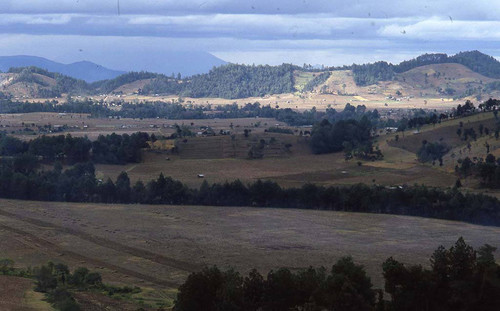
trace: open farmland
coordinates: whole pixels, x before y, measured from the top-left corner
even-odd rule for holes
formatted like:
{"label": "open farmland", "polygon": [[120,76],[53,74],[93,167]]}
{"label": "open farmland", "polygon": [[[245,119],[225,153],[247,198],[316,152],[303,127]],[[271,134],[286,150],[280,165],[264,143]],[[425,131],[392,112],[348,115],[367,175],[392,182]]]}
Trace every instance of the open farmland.
{"label": "open farmland", "polygon": [[[394,95],[397,90],[404,90],[404,86],[396,86],[394,89],[385,93],[373,94],[365,87],[361,91],[348,95],[313,92],[301,93],[293,93],[269,95],[262,97],[254,97],[238,99],[206,98],[197,98],[183,97],[184,103],[206,106],[226,105],[236,103],[240,106],[244,106],[245,104],[258,102],[262,105],[271,105],[271,107],[288,108],[295,109],[300,111],[309,110],[314,107],[318,110],[324,110],[328,108],[343,109],[346,103],[350,103],[354,105],[365,105],[369,110],[378,109],[411,109],[415,108],[444,110],[453,108],[463,103],[464,99],[459,99],[455,100],[450,97],[444,97],[436,95],[420,96],[399,101],[389,100],[386,98],[388,94]],[[109,102],[123,101],[133,103],[139,103],[145,101],[153,101],[174,102],[178,100],[178,96],[153,96],[137,95],[120,95],[90,96],[93,100]],[[31,102],[43,102],[47,99],[30,99]],[[336,88],[342,89],[342,85],[336,85]],[[391,86],[394,84],[390,82]]]}
{"label": "open farmland", "polygon": [[[375,183],[384,185],[424,183],[430,186],[452,186],[456,178],[453,174],[437,170],[417,163],[415,154],[403,157],[395,156],[393,162],[366,162],[360,166],[353,160],[346,162],[342,153],[315,155],[310,153],[305,142],[297,142],[297,137],[286,135],[295,140],[290,149],[290,153],[284,153],[279,157],[272,156],[251,160],[244,157],[237,158],[223,157],[221,151],[219,142],[207,149],[204,158],[195,156],[203,154],[203,144],[198,145],[199,149],[188,149],[190,157],[185,157],[181,149],[179,155],[168,155],[145,152],[143,162],[128,164],[123,166],[109,165],[96,165],[96,172],[100,179],[108,177],[115,179],[121,171],[126,171],[132,181],[141,180],[145,182],[158,177],[161,171],[165,175],[181,181],[191,187],[199,187],[204,180],[210,183],[215,182],[233,181],[238,178],[244,182],[252,182],[258,179],[267,179],[275,181],[281,185],[299,187],[308,182],[325,185],[353,184],[362,182],[369,184]],[[204,174],[204,179],[198,178],[197,174]],[[396,155],[400,148],[393,148]]]}
{"label": "open farmland", "polygon": [[[15,136],[25,139],[31,139],[37,135],[20,132],[23,127],[35,128],[41,125],[67,125],[67,129],[49,135],[57,135],[69,133],[74,136],[88,136],[91,140],[102,134],[116,133],[121,134],[140,131],[162,135],[169,135],[175,132],[175,124],[185,124],[195,131],[204,126],[209,126],[217,133],[221,130],[234,132],[234,138],[227,135],[220,135],[213,137],[188,137],[177,141],[178,153],[172,154],[160,149],[145,150],[142,163],[130,163],[126,165],[96,165],[97,175],[101,180],[110,177],[114,180],[121,171],[126,171],[133,182],[140,180],[145,182],[158,177],[160,172],[179,180],[191,187],[199,187],[203,180],[210,182],[221,182],[239,179],[245,182],[252,182],[258,179],[268,179],[273,180],[286,187],[291,186],[299,187],[308,182],[324,185],[352,184],[357,183],[392,185],[402,185],[424,184],[429,186],[446,187],[453,186],[457,178],[454,172],[454,167],[465,142],[461,141],[456,133],[460,122],[464,122],[464,128],[473,127],[477,130],[480,123],[492,130],[496,123],[492,113],[479,114],[469,117],[451,120],[436,125],[424,126],[417,135],[411,130],[398,134],[399,140],[395,141],[395,134],[382,135],[376,139],[375,145],[381,149],[384,157],[381,161],[369,162],[364,161],[360,167],[355,160],[345,161],[343,154],[313,155],[308,147],[310,137],[275,133],[264,133],[265,129],[282,123],[272,119],[256,118],[188,120],[142,119],[94,119],[82,114],[29,113],[27,114],[5,114],[0,116],[0,123],[6,131],[18,130]],[[454,149],[444,157],[444,167],[435,167],[418,163],[416,154],[423,140],[436,141],[441,139]],[[490,130],[490,138],[482,137],[472,144],[472,155],[482,155],[485,141],[489,143],[494,154],[498,151],[500,146]],[[248,154],[251,148],[259,145],[262,140],[266,143],[262,150],[263,158],[250,160]],[[465,181],[466,188],[476,188],[476,183]],[[305,131],[311,128],[292,128],[295,131]],[[251,130],[249,137],[243,135],[244,130]],[[164,145],[173,146],[173,141],[165,141]],[[197,174],[205,174],[205,179],[198,178]]]}
{"label": "open farmland", "polygon": [[14,259],[19,266],[41,264],[49,260],[66,262],[71,267],[86,266],[102,273],[106,282],[134,284],[147,288],[163,288],[179,286],[190,272],[199,270],[206,265],[217,265],[224,268],[233,267],[244,274],[254,267],[263,273],[279,267],[302,268],[310,266],[329,266],[342,256],[351,255],[358,262],[366,266],[377,287],[382,287],[381,263],[390,256],[407,263],[426,263],[433,250],[441,244],[449,246],[461,235],[475,248],[485,243],[500,245],[500,228],[479,226],[455,222],[412,217],[305,210],[219,207],[118,205],[54,203],[0,200],[0,248],[4,256]]}
{"label": "open farmland", "polygon": [[[158,135],[169,135],[175,132],[174,125],[186,125],[194,128],[198,128],[203,126],[210,127],[216,132],[222,129],[228,130],[233,123],[235,133],[243,133],[245,128],[250,128],[254,132],[263,132],[266,127],[284,123],[268,118],[249,118],[227,119],[196,119],[174,120],[150,118],[139,119],[123,118],[90,118],[88,114],[70,113],[41,113],[5,114],[0,114],[0,129],[11,133],[15,136],[27,140],[37,136],[37,127],[42,126],[51,125],[53,131],[47,135],[57,135],[70,133],[73,136],[87,136],[92,140],[97,139],[98,135],[104,135],[113,133],[122,134],[126,133],[130,134],[140,131]],[[261,127],[255,127],[255,126],[260,121]],[[32,129],[26,132],[25,128]]]}

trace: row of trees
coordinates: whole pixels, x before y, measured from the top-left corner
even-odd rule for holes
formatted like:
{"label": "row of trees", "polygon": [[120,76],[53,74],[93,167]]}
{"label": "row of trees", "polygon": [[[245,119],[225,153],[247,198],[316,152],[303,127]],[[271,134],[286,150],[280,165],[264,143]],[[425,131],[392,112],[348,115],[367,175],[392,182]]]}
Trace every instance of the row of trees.
{"label": "row of trees", "polygon": [[299,112],[289,108],[282,109],[278,108],[274,108],[269,105],[262,105],[258,102],[250,103],[240,106],[236,103],[230,104],[213,106],[183,105],[179,103],[148,102],[137,104],[122,104],[120,111],[109,111],[109,115],[131,118],[157,118],[180,119],[235,118],[247,118],[251,117],[270,118],[274,118],[291,126],[311,125],[324,119],[326,119],[333,123],[340,120],[347,120],[351,119],[360,120],[364,115],[372,122],[376,124],[380,123],[380,115],[376,109],[372,111],[368,111],[364,105],[354,106],[348,103],[341,112],[329,107],[325,112],[317,111],[314,107],[310,110]]}
{"label": "row of trees", "polygon": [[382,264],[385,283],[385,292],[391,296],[389,300],[384,299],[382,291],[374,289],[363,267],[354,263],[351,257],[345,257],[339,260],[328,270],[323,267],[316,269],[310,268],[293,272],[286,268],[270,271],[265,279],[257,270],[252,270],[247,276],[243,277],[233,270],[221,271],[216,267],[206,268],[200,272],[192,273],[180,287],[174,309],[178,311],[205,310],[260,310],[264,311],[285,310],[306,310],[317,311],[324,310],[347,311],[454,311],[458,310],[469,311],[478,310],[491,311],[500,309],[500,267],[495,261],[494,254],[495,248],[487,244],[476,250],[465,242],[462,237],[449,250],[440,245],[430,257],[430,269],[419,265],[406,265],[391,257]]}
{"label": "row of trees", "polygon": [[286,268],[281,268],[275,271],[270,271],[265,279],[257,270],[252,270],[246,277],[242,277],[239,273],[233,270],[221,271],[216,267],[206,268],[200,272],[190,274],[184,284],[180,286],[175,305],[174,310],[178,311],[205,310],[246,310],[250,311],[259,310],[348,310],[367,311],[372,310],[375,305],[375,299],[376,291],[372,289],[372,284],[363,267],[354,263],[351,257],[344,257],[333,265],[329,271],[323,267],[317,269],[311,268],[294,273]]}
{"label": "row of trees", "polygon": [[117,135],[115,133],[107,135],[99,135],[96,141],[91,141],[86,137],[73,137],[69,134],[65,136],[64,135],[52,136],[42,136],[27,142],[22,141],[16,138],[9,136],[4,133],[0,133],[0,156],[24,156],[16,158],[16,162],[28,162],[35,164],[39,158],[46,162],[51,162],[58,160],[70,164],[85,162],[91,160],[96,163],[117,164],[135,163],[141,161],[141,150],[148,147],[149,134],[142,132],[130,134]]}
{"label": "row of trees", "polygon": [[79,113],[90,114],[94,117],[107,117],[108,115],[112,115],[112,111],[106,105],[86,99],[78,101],[73,101],[70,99],[64,103],[60,103],[56,101],[47,101],[43,103],[19,102],[13,101],[9,99],[2,99],[0,102],[0,113],[21,113],[44,112],[69,113]]}
{"label": "row of trees", "polygon": [[378,110],[368,111],[364,105],[355,106],[347,104],[341,112],[329,107],[325,112],[318,111],[314,108],[303,112],[299,112],[289,108],[284,109],[274,108],[269,105],[262,105],[258,102],[250,103],[240,106],[236,103],[216,106],[184,105],[180,103],[148,102],[135,104],[121,103],[121,110],[110,109],[107,104],[92,101],[87,99],[80,101],[68,101],[67,103],[49,102],[42,103],[14,102],[8,99],[0,100],[0,113],[19,113],[42,112],[73,113],[82,113],[89,114],[95,118],[106,117],[143,118],[188,119],[238,118],[260,117],[265,118],[275,118],[290,125],[311,125],[325,118],[331,122],[348,119],[359,119],[365,115],[376,123],[380,121]]}
{"label": "row of trees", "polygon": [[455,114],[457,116],[462,116],[470,114],[476,111],[476,109],[474,105],[471,101],[467,100],[463,106],[459,104],[456,109]]}
{"label": "row of trees", "polygon": [[192,189],[178,181],[160,174],[158,178],[145,183],[138,181],[132,185],[127,174],[123,171],[114,183],[110,178],[104,181],[96,179],[94,166],[90,163],[79,163],[69,169],[63,171],[61,166],[57,162],[53,170],[39,171],[27,161],[21,162],[17,158],[8,160],[4,159],[0,165],[0,197],[17,199],[51,201],[120,203],[179,204],[230,206],[246,206],[311,209],[408,215],[455,220],[487,225],[500,225],[500,202],[495,198],[479,194],[464,194],[455,189],[443,190],[423,186],[399,187],[368,186],[363,184],[349,186],[329,187],[307,184],[299,188],[282,188],[276,182],[259,180],[253,183],[245,184],[238,180],[231,182],[209,184],[204,181],[199,189]]}

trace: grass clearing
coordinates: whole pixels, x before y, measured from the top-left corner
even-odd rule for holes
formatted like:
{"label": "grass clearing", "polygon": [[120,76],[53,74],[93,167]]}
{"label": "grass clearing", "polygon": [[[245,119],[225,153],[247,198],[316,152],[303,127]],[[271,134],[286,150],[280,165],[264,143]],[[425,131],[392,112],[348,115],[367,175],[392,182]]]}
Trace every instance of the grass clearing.
{"label": "grass clearing", "polygon": [[304,87],[316,76],[322,73],[307,72],[301,71],[297,71],[295,72],[294,73],[294,88],[300,92],[303,91]]}

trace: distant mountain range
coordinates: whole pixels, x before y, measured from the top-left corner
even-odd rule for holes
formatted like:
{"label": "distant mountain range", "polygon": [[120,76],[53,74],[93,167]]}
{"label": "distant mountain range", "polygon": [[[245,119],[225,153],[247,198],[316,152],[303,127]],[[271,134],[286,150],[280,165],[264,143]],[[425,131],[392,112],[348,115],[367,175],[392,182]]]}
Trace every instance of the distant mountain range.
{"label": "distant mountain range", "polygon": [[[114,61],[103,63],[103,65],[130,72],[136,72],[145,71],[162,74],[169,76],[173,73],[176,75],[180,72],[183,77],[206,73],[214,67],[218,67],[228,63],[207,52],[201,51],[195,51],[195,47],[192,51],[168,51],[151,53],[146,51],[142,57],[137,57],[137,55],[130,55],[126,54]],[[130,59],[130,61],[124,62],[120,61],[123,59]]]}
{"label": "distant mountain range", "polygon": [[69,76],[78,79],[84,80],[88,82],[111,79],[115,78],[120,75],[126,73],[123,71],[113,70],[91,62],[86,61],[82,61],[69,64],[64,64],[49,60],[45,58],[33,56],[20,55],[18,56],[0,56],[0,70],[3,72],[7,72],[10,68],[17,67],[27,67],[32,66],[44,69],[50,72],[54,72]]}
{"label": "distant mountain range", "polygon": [[125,63],[118,66],[121,70],[110,69],[98,64],[87,61],[81,61],[69,64],[65,64],[53,61],[42,57],[22,55],[12,56],[0,56],[0,71],[7,72],[10,68],[17,67],[27,67],[34,66],[48,71],[62,74],[74,78],[90,82],[113,79],[127,72],[136,71],[146,71],[168,75],[180,73],[184,76],[209,72],[212,68],[226,64],[226,62],[206,52],[170,52],[159,55],[154,55],[150,57],[146,57],[135,62]]}

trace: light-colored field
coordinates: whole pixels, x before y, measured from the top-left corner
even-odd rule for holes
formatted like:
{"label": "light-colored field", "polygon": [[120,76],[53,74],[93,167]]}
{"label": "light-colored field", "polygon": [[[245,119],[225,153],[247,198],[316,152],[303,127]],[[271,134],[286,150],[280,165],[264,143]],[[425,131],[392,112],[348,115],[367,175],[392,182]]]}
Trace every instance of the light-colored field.
{"label": "light-colored field", "polygon": [[[318,110],[324,110],[330,107],[341,111],[348,102],[354,105],[364,105],[369,109],[411,109],[415,108],[430,109],[447,110],[455,107],[459,104],[463,104],[464,99],[454,100],[450,97],[443,97],[435,95],[419,97],[398,101],[390,100],[386,99],[387,94],[372,94],[363,92],[352,95],[325,94],[317,93],[298,93],[290,94],[268,95],[264,97],[255,97],[240,99],[200,98],[195,98],[183,97],[184,103],[188,102],[198,105],[227,105],[235,103],[242,106],[248,103],[253,103],[258,102],[262,105],[271,105],[271,107],[288,108],[300,110],[309,110],[314,107]],[[156,96],[130,95],[108,95],[104,96],[92,96],[97,100],[105,100],[108,102],[123,100],[128,102],[155,101],[161,101],[170,102],[178,100],[178,96]],[[362,100],[356,96],[362,96]]]}
{"label": "light-colored field", "polygon": [[[67,125],[67,129],[62,132],[55,132],[48,135],[59,135],[69,133],[74,136],[86,136],[93,140],[97,139],[98,135],[116,133],[120,135],[126,133],[130,134],[140,131],[158,135],[163,135],[167,136],[175,132],[175,125],[185,125],[190,127],[192,131],[196,133],[200,127],[210,127],[216,132],[222,129],[226,130],[230,130],[230,125],[233,124],[232,133],[242,134],[245,129],[250,129],[254,132],[262,132],[268,127],[283,123],[270,118],[249,118],[227,119],[194,119],[174,120],[150,118],[139,119],[123,118],[118,119],[114,118],[91,118],[86,114],[67,113],[62,114],[56,113],[27,113],[23,114],[0,114],[0,130],[4,130],[9,133],[15,131],[15,136],[28,140],[36,137],[36,133],[24,133],[19,131],[25,128],[30,128],[36,131],[38,126],[50,125],[55,128]],[[258,123],[258,127],[254,126]]]}
{"label": "light-colored field", "polygon": [[500,245],[500,228],[479,226],[455,222],[412,217],[307,210],[223,207],[120,205],[109,205],[35,202],[0,200],[0,246],[4,251],[4,256],[14,259],[19,265],[31,265],[44,263],[49,259],[58,262],[65,262],[72,267],[86,266],[102,273],[107,281],[157,288],[174,287],[180,284],[190,272],[198,270],[205,265],[217,265],[223,268],[233,267],[244,274],[254,267],[263,273],[279,267],[302,268],[310,266],[330,266],[340,257],[350,255],[358,262],[364,265],[377,286],[382,288],[381,263],[390,256],[407,263],[428,264],[428,258],[441,243],[448,247],[462,235],[474,248],[486,243],[496,246]]}
{"label": "light-colored field", "polygon": [[[250,160],[246,158],[217,157],[220,152],[220,143],[214,143],[214,150],[210,148],[203,149],[205,144],[198,145],[199,151],[190,150],[190,155],[200,155],[196,158],[186,158],[182,151],[177,155],[167,155],[145,152],[143,163],[134,163],[123,166],[109,165],[96,165],[96,171],[99,178],[110,177],[114,180],[121,171],[126,171],[132,181],[141,180],[145,182],[157,178],[161,171],[165,175],[181,181],[191,187],[199,187],[204,180],[210,183],[215,182],[233,181],[239,179],[246,183],[253,182],[259,179],[266,179],[273,180],[286,187],[299,187],[308,182],[324,185],[336,185],[362,183],[370,184],[375,183],[384,185],[425,183],[430,186],[452,186],[456,179],[453,174],[436,170],[418,163],[415,154],[401,154],[406,151],[396,148],[391,148],[391,152],[387,151],[388,156],[386,161],[365,162],[359,167],[356,160],[346,161],[342,153],[318,155],[311,154],[305,141],[301,140],[297,137],[289,136],[295,140],[290,148],[291,152],[279,157],[265,157],[261,159]],[[204,179],[198,178],[197,174],[204,174]],[[237,140],[244,140],[241,136]]]}
{"label": "light-colored field", "polygon": [[[0,310],[5,311],[54,311],[50,304],[44,301],[44,294],[33,291],[34,285],[33,280],[25,278],[6,276],[0,275]],[[0,254],[4,256],[5,250],[1,250]]]}

